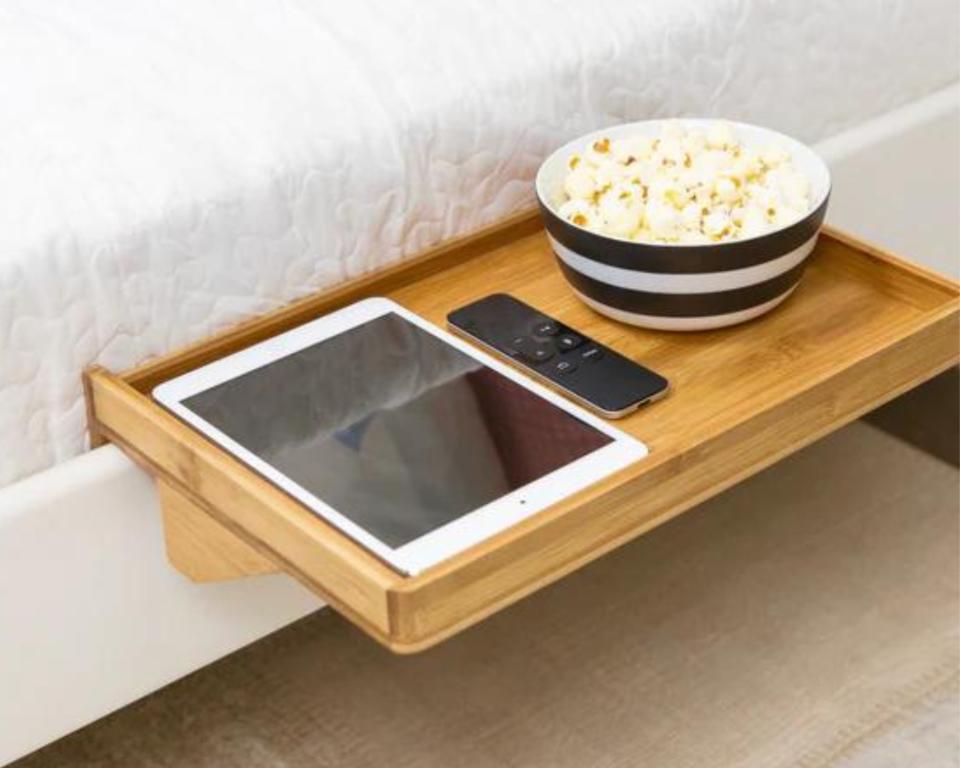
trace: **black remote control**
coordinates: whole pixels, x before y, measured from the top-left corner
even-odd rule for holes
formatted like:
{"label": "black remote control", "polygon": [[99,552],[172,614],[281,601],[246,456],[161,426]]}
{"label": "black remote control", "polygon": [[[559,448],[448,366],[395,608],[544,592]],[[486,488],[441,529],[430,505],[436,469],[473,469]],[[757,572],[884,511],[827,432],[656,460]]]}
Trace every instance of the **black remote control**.
{"label": "black remote control", "polygon": [[452,330],[520,366],[539,380],[607,418],[620,418],[641,405],[662,397],[669,390],[666,379],[507,294],[493,294],[450,313],[447,319]]}

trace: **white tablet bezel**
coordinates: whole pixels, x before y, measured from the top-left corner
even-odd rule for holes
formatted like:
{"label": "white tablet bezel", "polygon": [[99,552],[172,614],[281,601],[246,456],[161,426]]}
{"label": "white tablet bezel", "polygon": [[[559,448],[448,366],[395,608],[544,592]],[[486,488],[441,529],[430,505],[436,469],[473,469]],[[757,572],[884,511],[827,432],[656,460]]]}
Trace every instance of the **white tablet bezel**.
{"label": "white tablet bezel", "polygon": [[[154,387],[153,396],[158,402],[323,518],[404,574],[414,575],[460,552],[645,457],[648,452],[644,444],[480,350],[442,330],[386,298],[365,299]],[[398,548],[391,547],[251,452],[183,405],[185,399],[312,345],[392,312],[515,382],[613,439],[609,444],[420,537]]]}

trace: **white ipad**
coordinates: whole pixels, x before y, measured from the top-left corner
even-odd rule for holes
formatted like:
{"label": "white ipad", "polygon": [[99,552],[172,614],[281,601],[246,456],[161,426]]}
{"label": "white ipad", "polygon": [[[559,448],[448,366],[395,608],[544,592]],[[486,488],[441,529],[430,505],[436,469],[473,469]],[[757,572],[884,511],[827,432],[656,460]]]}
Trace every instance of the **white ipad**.
{"label": "white ipad", "polygon": [[500,362],[388,300],[366,299],[162,384],[152,391],[157,401],[403,574],[416,574],[646,456],[646,446]]}

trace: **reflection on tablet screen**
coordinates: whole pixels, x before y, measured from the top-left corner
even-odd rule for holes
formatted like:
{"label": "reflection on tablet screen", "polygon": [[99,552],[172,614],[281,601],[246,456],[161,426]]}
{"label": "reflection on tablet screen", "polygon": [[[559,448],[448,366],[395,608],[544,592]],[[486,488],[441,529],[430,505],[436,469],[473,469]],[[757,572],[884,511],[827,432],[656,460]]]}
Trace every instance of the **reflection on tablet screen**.
{"label": "reflection on tablet screen", "polygon": [[317,497],[395,549],[612,442],[611,438],[392,312],[186,399],[182,404]]}

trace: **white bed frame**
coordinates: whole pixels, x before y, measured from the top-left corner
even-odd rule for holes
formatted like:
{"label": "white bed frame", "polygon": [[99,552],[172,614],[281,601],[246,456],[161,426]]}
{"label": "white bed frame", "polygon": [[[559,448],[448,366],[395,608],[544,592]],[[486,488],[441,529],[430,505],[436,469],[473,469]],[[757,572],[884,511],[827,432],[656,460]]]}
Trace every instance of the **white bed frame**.
{"label": "white bed frame", "polygon": [[[166,564],[156,496],[150,479],[113,447],[105,446],[0,491],[0,765],[4,765],[219,658],[315,610],[323,604],[300,586],[283,576],[266,576],[219,584],[193,585]],[[957,136],[960,129],[960,87],[954,86],[822,143],[818,148],[831,165],[834,187],[830,221],[956,277],[960,237],[955,217],[960,201]],[[906,185],[924,191],[923,195],[907,194]]]}

